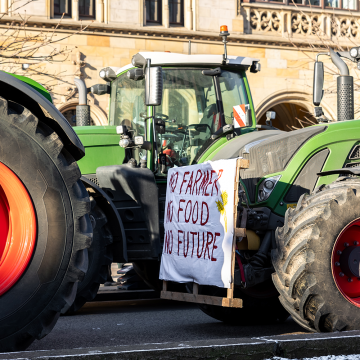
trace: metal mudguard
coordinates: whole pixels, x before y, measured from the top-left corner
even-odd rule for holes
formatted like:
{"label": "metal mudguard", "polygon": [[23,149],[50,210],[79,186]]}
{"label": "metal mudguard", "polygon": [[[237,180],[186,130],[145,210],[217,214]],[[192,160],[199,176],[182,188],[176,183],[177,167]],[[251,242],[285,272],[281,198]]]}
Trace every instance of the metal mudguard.
{"label": "metal mudguard", "polygon": [[0,70],[0,96],[8,100],[11,100],[22,105],[32,112],[35,116],[54,130],[61,139],[65,147],[77,161],[85,155],[85,149],[77,135],[74,131],[69,123],[55,106],[37,91],[29,85],[18,79]]}
{"label": "metal mudguard", "polygon": [[100,186],[112,200],[122,220],[125,230],[127,245],[127,253],[129,261],[159,259],[161,252],[161,243],[159,229],[159,204],[158,189],[152,171],[146,168],[139,168],[126,163],[122,165],[105,166],[97,168],[96,175]]}

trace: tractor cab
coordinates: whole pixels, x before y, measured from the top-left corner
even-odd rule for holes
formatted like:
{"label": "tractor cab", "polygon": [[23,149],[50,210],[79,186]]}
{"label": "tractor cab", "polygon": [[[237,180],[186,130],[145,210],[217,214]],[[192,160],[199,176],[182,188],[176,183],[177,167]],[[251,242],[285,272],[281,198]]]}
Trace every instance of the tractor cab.
{"label": "tractor cab", "polygon": [[[109,125],[123,127],[121,136],[133,140],[120,143],[127,149],[132,151],[128,154],[138,162],[146,158],[148,167],[159,175],[165,175],[169,167],[190,165],[196,162],[211,144],[223,137],[230,139],[234,136],[254,130],[256,125],[254,110],[245,71],[249,68],[255,68],[259,60],[245,57],[228,57],[225,62],[222,55],[188,55],[169,53],[150,52],[136,54],[133,59],[131,68],[127,67],[114,71],[116,78],[111,83]],[[146,86],[150,86],[146,80],[146,67],[149,62],[152,70],[157,68],[162,86],[162,92],[156,104],[146,104]],[[143,140],[152,144],[151,148],[142,147],[134,142],[140,135]],[[235,111],[235,105],[243,112],[242,118]],[[156,80],[149,78],[149,83]],[[240,118],[237,122],[234,117]]]}

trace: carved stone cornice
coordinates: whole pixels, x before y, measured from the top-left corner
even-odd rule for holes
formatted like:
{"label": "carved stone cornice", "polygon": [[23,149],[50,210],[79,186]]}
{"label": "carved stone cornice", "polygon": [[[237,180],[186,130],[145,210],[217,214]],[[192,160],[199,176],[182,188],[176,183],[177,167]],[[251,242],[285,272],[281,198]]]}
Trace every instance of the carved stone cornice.
{"label": "carved stone cornice", "polygon": [[[220,37],[218,32],[191,31],[184,28],[145,27],[130,27],[119,24],[108,24],[82,21],[82,26],[89,25],[86,29],[81,32],[81,35],[89,35],[147,39],[186,42],[190,41],[194,43],[213,44],[222,44]],[[297,37],[291,39],[287,36],[279,36],[278,29],[282,29],[281,24],[275,26],[276,31],[260,30],[255,32],[253,28],[244,29],[244,33],[240,33],[232,32],[228,39],[229,45],[234,46],[264,47],[271,48],[289,48],[294,49],[294,43],[298,48],[315,50],[314,46],[318,49],[323,49],[324,45],[322,41],[315,39],[309,45],[309,39],[305,38]],[[27,30],[51,32],[56,28],[56,33],[73,33],[79,31],[81,24],[71,19],[64,19],[57,28],[59,19],[46,19],[38,17],[30,17],[25,26]],[[21,18],[5,16],[0,21],[0,28],[8,28],[11,23],[15,26],[21,26]],[[242,7],[246,7],[250,10],[247,22],[251,24],[251,10],[257,10],[253,3],[242,3]],[[268,5],[269,11],[277,11]],[[260,11],[265,11],[263,5]]]}

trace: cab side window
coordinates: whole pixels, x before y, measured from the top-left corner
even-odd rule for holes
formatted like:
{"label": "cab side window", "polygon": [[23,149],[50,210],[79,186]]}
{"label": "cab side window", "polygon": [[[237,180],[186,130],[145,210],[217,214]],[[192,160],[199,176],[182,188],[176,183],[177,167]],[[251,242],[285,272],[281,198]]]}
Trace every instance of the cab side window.
{"label": "cab side window", "polygon": [[131,130],[135,130],[137,135],[144,135],[144,121],[141,115],[146,114],[145,97],[145,90],[144,80],[138,81],[130,80],[125,73],[119,76],[117,80],[113,81],[111,85],[110,123],[110,125],[126,125]]}

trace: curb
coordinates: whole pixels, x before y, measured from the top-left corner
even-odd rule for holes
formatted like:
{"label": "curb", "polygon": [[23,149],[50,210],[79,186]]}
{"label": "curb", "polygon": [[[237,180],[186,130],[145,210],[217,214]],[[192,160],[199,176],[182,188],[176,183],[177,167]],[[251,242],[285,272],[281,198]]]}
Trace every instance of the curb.
{"label": "curb", "polygon": [[61,350],[51,350],[29,351],[9,353],[0,353],[0,359],[13,360],[38,359],[51,360],[55,359],[78,360],[110,360],[114,359],[145,360],[163,359],[168,360],[222,359],[261,360],[279,356],[289,358],[298,358],[331,355],[347,355],[360,353],[360,331],[350,331],[340,333],[284,335],[254,338],[246,338],[198,341],[175,343],[144,344],[140,345],[84,348]]}

